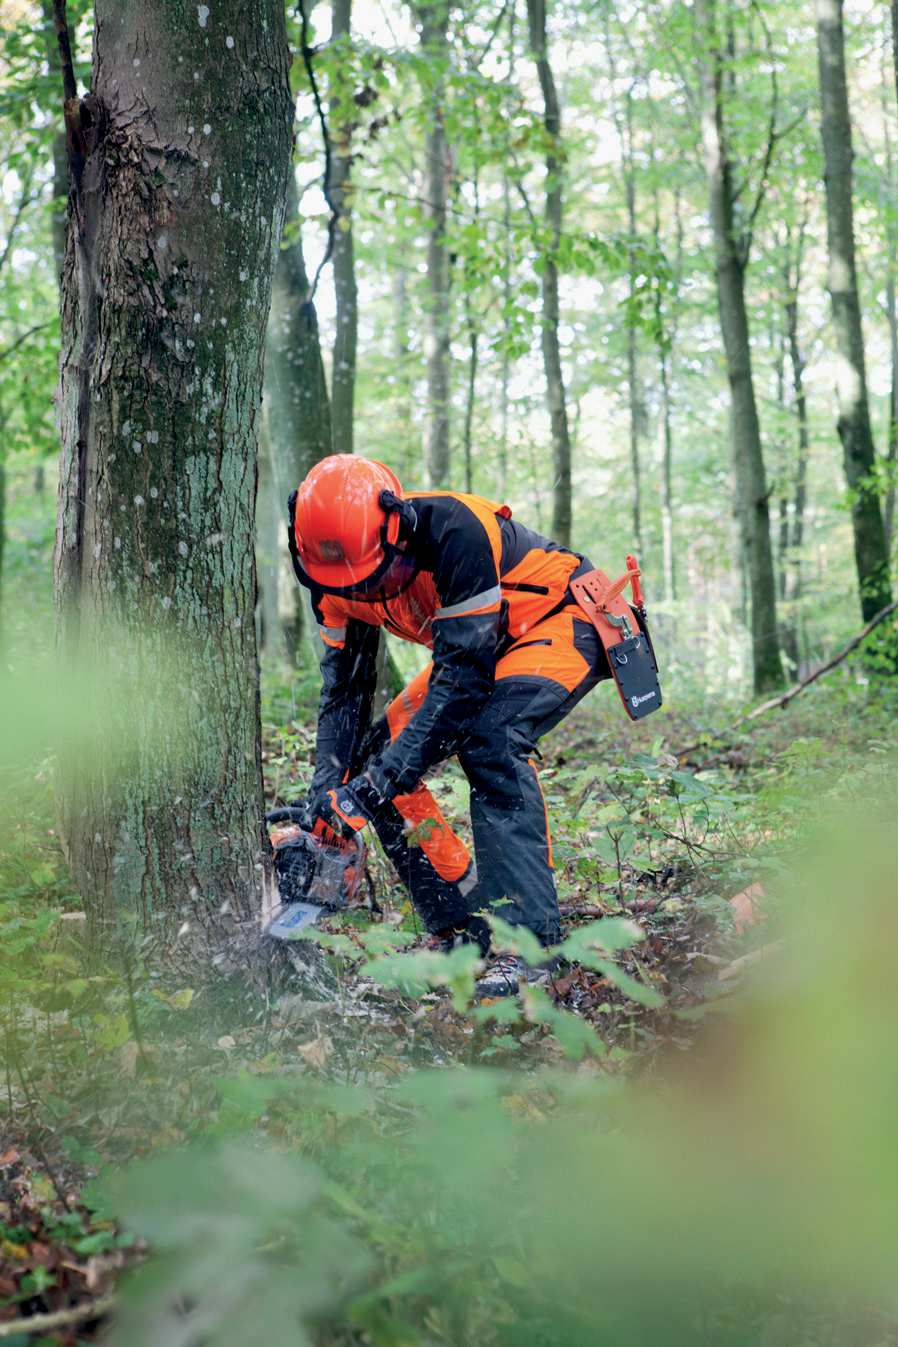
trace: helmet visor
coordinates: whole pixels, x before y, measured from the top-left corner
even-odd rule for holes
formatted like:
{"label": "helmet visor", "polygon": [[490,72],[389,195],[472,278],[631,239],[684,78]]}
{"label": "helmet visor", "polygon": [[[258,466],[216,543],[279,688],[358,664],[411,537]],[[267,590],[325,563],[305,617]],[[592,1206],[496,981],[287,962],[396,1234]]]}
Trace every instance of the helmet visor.
{"label": "helmet visor", "polygon": [[385,569],[379,568],[373,575],[354,585],[345,587],[341,592],[347,599],[371,603],[387,601],[396,597],[404,591],[414,580],[418,567],[413,557],[408,552],[400,552],[391,548],[391,554],[387,559],[388,563]]}

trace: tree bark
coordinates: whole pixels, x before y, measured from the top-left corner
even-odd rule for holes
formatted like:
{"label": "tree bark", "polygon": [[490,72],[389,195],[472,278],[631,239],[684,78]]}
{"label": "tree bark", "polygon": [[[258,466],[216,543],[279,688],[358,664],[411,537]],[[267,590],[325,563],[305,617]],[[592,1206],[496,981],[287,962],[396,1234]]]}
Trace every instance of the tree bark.
{"label": "tree bark", "polygon": [[868,401],[862,327],[856,275],[852,185],[852,139],[845,69],[842,0],[816,0],[822,134],[827,211],[828,281],[838,357],[837,390],[839,408],[838,431],[842,444],[846,477],[851,494],[855,557],[862,615],[866,621],[890,602],[891,591],[885,533],[875,478],[875,455]]}
{"label": "tree bark", "polygon": [[[336,109],[331,103],[331,196],[338,215],[333,238],[332,260],[336,307],[335,335],[332,356],[331,401],[332,441],[334,453],[352,453],[354,448],[354,400],[357,354],[358,302],[352,222],[351,174],[351,126],[345,125],[333,126]],[[333,0],[332,40],[348,46],[351,32],[351,0]]]}
{"label": "tree bark", "polygon": [[[884,527],[887,553],[891,558],[898,466],[898,296],[896,292],[896,253],[898,249],[898,227],[891,209],[886,212],[885,230],[886,252],[886,304],[890,341],[890,357],[891,373],[886,442],[885,475],[885,496],[883,508]],[[894,200],[896,187],[895,168],[888,110],[886,104],[886,73],[884,64],[883,73],[883,136],[886,164],[886,178],[890,199]],[[895,16],[893,11],[893,43],[896,39],[895,28]]]}
{"label": "tree bark", "polygon": [[721,57],[716,32],[715,0],[697,0],[696,6],[704,47],[701,71],[703,96],[702,131],[710,198],[710,216],[714,241],[718,305],[730,393],[730,426],[735,488],[735,503],[748,575],[754,688],[759,692],[778,686],[783,678],[776,619],[776,595],[766,478],[753,379],[749,325],[745,296],[745,257],[736,233],[733,171],[724,125]]}
{"label": "tree bark", "polygon": [[[272,488],[280,503],[282,520],[286,523],[287,497],[315,464],[332,452],[331,412],[316,312],[305,264],[295,178],[292,170],[288,176],[286,195],[286,227],[275,270],[266,339],[265,388],[266,429]],[[295,656],[299,648],[304,629],[302,594],[296,592],[293,619],[283,632],[287,649]]]}
{"label": "tree bark", "polygon": [[546,0],[527,0],[529,39],[543,98],[543,120],[547,139],[546,164],[545,218],[547,238],[542,264],[542,308],[541,341],[550,417],[554,479],[553,488],[552,535],[563,546],[570,546],[572,521],[571,480],[571,448],[559,336],[560,305],[557,259],[563,220],[563,157],[560,107],[548,53],[546,26]]}
{"label": "tree bark", "polygon": [[82,659],[114,679],[113,704],[94,706],[96,753],[90,763],[64,764],[60,778],[63,825],[73,876],[98,932],[124,907],[153,922],[191,920],[217,934],[224,918],[257,912],[269,862],[262,820],[258,664],[253,615],[256,581],[253,551],[257,429],[265,324],[282,221],[293,124],[284,11],[278,0],[221,0],[213,7],[173,7],[165,0],[96,0],[92,88],[87,98],[67,105],[71,145],[85,149],[69,161],[75,187],[63,276],[60,411],[62,442],[55,570],[61,649],[68,667]]}
{"label": "tree bark", "polygon": [[304,257],[295,179],[291,171],[287,181],[285,237],[279,253],[272,288],[272,299],[268,324],[265,375],[265,396],[269,431],[279,491],[289,482],[288,494],[318,461],[332,452],[331,414],[315,304],[310,298],[310,288]]}
{"label": "tree bark", "polygon": [[260,647],[268,659],[279,660],[295,649],[293,642],[294,630],[288,632],[281,616],[280,601],[281,542],[286,518],[285,497],[278,488],[267,427],[263,423],[259,436],[258,461],[258,485],[256,509],[256,560],[258,579],[258,636]]}
{"label": "tree bark", "polygon": [[425,458],[430,487],[437,488],[448,485],[450,462],[450,261],[446,238],[449,156],[444,120],[445,82],[441,73],[449,59],[448,29],[449,17],[448,0],[429,0],[416,5],[422,50],[434,70],[430,91],[425,149],[428,234],[427,253],[427,284],[428,290],[426,342],[428,413]]}

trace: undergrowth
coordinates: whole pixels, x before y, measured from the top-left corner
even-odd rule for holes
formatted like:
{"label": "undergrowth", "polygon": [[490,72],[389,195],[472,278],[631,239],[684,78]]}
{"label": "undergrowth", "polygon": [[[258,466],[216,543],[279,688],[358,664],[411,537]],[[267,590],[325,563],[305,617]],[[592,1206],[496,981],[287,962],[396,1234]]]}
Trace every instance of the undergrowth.
{"label": "undergrowth", "polygon": [[[778,1248],[748,1181],[759,1182],[750,1148],[743,1180],[716,1164],[717,1131],[699,1154],[688,1099],[711,1094],[716,1032],[745,1068],[744,984],[726,976],[737,960],[796,940],[788,900],[821,839],[808,822],[829,800],[879,816],[863,864],[881,842],[892,780],[894,694],[835,684],[817,689],[740,735],[733,711],[666,714],[634,729],[597,697],[549,740],[542,775],[552,815],[566,960],[548,989],[528,988],[507,1003],[472,1005],[473,954],[431,951],[376,846],[369,859],[381,911],[358,908],[333,919],[277,971],[264,996],[206,968],[184,982],[183,965],[127,929],[102,961],[85,959],[80,914],[55,837],[47,763],[14,781],[6,799],[0,881],[0,1003],[6,1119],[0,1165],[0,1321],[104,1300],[125,1265],[137,1269],[124,1282],[113,1342],[244,1343],[251,1333],[269,1342],[546,1344],[755,1341],[777,1315],[808,1325],[808,1277],[793,1268],[783,1289],[772,1253],[738,1286],[737,1255],[757,1228]],[[288,710],[284,685],[273,684],[266,715],[265,780],[271,803],[302,798],[313,740],[307,696]],[[882,1343],[893,1341],[888,1313],[851,1283],[837,1306],[817,1301],[820,1342],[856,1313]],[[738,935],[728,897],[760,880],[768,894],[762,924]],[[434,791],[454,825],[466,830],[466,783],[452,764],[437,774]],[[745,1230],[719,1242],[724,1200],[744,1202]],[[46,1342],[92,1341],[95,1326],[87,1313]],[[698,1274],[703,1259],[717,1268],[727,1295],[716,1296]],[[853,911],[880,900],[876,886],[860,879]],[[793,1107],[814,1102],[818,1079],[802,1081]],[[781,1051],[764,1011],[760,1047]],[[689,1090],[670,1064],[697,1062]],[[649,1277],[656,1299],[632,1301]],[[858,945],[860,925],[838,935]],[[521,940],[499,926],[500,943]],[[744,1116],[730,1136],[738,1150]]]}

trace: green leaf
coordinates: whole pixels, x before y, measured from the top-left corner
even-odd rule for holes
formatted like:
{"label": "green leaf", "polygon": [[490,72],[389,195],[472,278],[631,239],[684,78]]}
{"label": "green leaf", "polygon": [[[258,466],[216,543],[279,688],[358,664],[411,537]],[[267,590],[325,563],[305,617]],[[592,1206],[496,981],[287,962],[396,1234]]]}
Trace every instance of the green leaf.
{"label": "green leaf", "polygon": [[496,948],[517,954],[530,966],[535,966],[543,962],[547,956],[547,952],[533,933],[527,927],[512,925],[491,912],[486,918],[493,932],[493,943]]}
{"label": "green leaf", "polygon": [[626,949],[645,939],[645,932],[630,918],[606,917],[573,930],[558,948],[558,952],[565,958],[582,961],[583,954],[593,949],[598,948],[611,953]]}

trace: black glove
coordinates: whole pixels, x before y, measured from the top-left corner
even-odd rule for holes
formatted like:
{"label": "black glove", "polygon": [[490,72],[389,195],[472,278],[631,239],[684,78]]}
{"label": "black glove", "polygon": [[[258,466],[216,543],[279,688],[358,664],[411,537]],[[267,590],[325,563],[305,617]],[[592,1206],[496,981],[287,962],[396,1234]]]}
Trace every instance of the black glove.
{"label": "black glove", "polygon": [[351,837],[365,826],[389,797],[389,788],[383,774],[375,766],[346,783],[327,791],[328,803],[326,810],[320,815],[328,825],[345,837]]}

